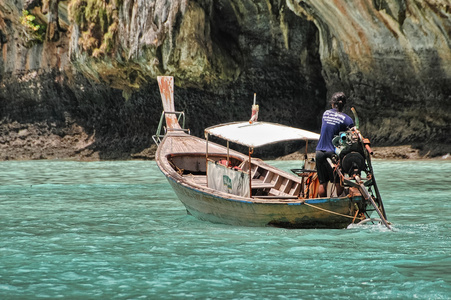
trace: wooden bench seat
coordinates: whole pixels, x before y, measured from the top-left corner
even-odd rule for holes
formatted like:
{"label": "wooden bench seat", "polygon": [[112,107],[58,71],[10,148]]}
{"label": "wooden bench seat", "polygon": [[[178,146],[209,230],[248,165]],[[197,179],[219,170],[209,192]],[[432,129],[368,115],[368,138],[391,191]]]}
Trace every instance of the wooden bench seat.
{"label": "wooden bench seat", "polygon": [[192,181],[192,182],[200,185],[207,186],[207,177],[204,175],[198,175],[188,174],[183,176],[186,179]]}
{"label": "wooden bench seat", "polygon": [[257,189],[262,188],[260,189],[267,188],[274,188],[275,184],[270,182],[264,182],[263,180],[259,179],[252,179],[251,185],[253,189]]}

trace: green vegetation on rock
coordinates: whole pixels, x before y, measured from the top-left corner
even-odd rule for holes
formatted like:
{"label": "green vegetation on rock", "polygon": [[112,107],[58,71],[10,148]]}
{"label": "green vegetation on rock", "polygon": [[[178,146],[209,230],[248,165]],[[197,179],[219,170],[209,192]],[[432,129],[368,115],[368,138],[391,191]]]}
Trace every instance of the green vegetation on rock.
{"label": "green vegetation on rock", "polygon": [[95,58],[99,58],[113,53],[115,45],[115,40],[118,28],[119,19],[118,14],[118,9],[122,4],[122,0],[102,1],[104,0],[72,0],[69,5],[69,16],[71,20],[78,25],[81,33],[81,36],[78,42],[82,49]]}
{"label": "green vegetation on rock", "polygon": [[27,10],[23,10],[20,19],[21,24],[25,27],[24,33],[27,47],[31,47],[34,43],[43,43],[45,39],[46,30],[46,26],[38,23],[36,17]]}

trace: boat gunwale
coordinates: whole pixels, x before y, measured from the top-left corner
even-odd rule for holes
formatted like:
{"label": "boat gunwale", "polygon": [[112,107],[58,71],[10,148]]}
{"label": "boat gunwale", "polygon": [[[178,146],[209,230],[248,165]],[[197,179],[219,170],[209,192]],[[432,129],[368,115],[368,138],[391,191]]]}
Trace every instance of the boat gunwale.
{"label": "boat gunwale", "polygon": [[287,199],[279,198],[272,199],[266,200],[257,196],[254,198],[244,197],[231,194],[215,190],[201,185],[184,178],[185,177],[178,175],[182,179],[177,179],[167,173],[163,172],[167,179],[173,181],[174,183],[183,185],[185,187],[197,192],[207,195],[212,196],[219,199],[238,202],[253,204],[261,204],[284,205],[301,205],[306,204],[321,204],[331,202],[339,202],[347,200],[353,200],[360,201],[364,198],[360,196],[355,196],[351,197],[347,196],[341,197],[305,198],[289,199],[292,201],[287,201]]}
{"label": "boat gunwale", "polygon": [[[276,198],[270,199],[258,198],[258,196],[250,198],[227,193],[213,189],[189,180],[175,171],[169,163],[168,157],[174,156],[174,157],[187,155],[190,156],[205,155],[206,152],[195,151],[193,152],[168,152],[161,156],[162,146],[170,139],[174,137],[182,137],[199,141],[201,141],[206,144],[207,141],[201,138],[184,133],[179,134],[170,134],[165,136],[157,150],[156,160],[159,168],[166,177],[178,184],[181,184],[191,189],[207,195],[211,195],[221,199],[246,203],[255,204],[291,205],[301,205],[305,203],[310,204],[320,204],[338,200],[343,200],[355,199],[359,201],[361,197],[359,196],[349,197],[350,196],[338,197],[308,198],[297,198],[290,199]],[[294,175],[266,163],[259,158],[252,158],[256,165],[283,176],[289,180],[296,180],[299,178]],[[235,150],[231,149],[230,156],[246,161],[247,156],[244,154]],[[227,153],[213,152],[208,155],[212,155],[225,156]],[[226,151],[226,147],[216,143],[208,142],[210,143]]]}

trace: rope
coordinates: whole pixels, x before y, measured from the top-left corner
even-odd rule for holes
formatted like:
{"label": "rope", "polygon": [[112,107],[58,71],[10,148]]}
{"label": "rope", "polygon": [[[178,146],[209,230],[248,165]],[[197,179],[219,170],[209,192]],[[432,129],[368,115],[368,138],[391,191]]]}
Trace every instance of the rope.
{"label": "rope", "polygon": [[348,215],[346,215],[332,211],[322,208],[316,206],[305,202],[305,199],[302,203],[313,208],[327,212],[333,214],[338,215],[343,217],[352,218],[354,223],[355,218],[356,219],[363,220],[363,218],[359,217],[360,218],[355,217],[358,215],[356,213],[356,216]]}
{"label": "rope", "polygon": [[179,175],[182,175],[184,171],[184,169],[181,169],[175,165],[172,161],[168,160],[169,164],[175,169],[173,170],[176,170]]}

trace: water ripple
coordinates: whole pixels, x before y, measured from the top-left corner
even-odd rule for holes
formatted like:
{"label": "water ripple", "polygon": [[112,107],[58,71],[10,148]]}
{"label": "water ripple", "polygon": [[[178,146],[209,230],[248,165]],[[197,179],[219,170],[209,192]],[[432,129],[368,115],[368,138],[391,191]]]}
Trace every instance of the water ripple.
{"label": "water ripple", "polygon": [[[186,299],[356,299],[448,299],[451,294],[450,221],[447,211],[450,206],[451,163],[447,161],[375,161],[374,166],[389,219],[395,228],[391,232],[381,225],[361,225],[341,230],[300,230],[236,227],[199,221],[188,215],[153,162],[141,161],[108,162],[29,161],[25,162],[2,162],[0,176],[0,298],[5,299],[39,298],[98,299]],[[274,162],[289,171],[297,162]]]}

